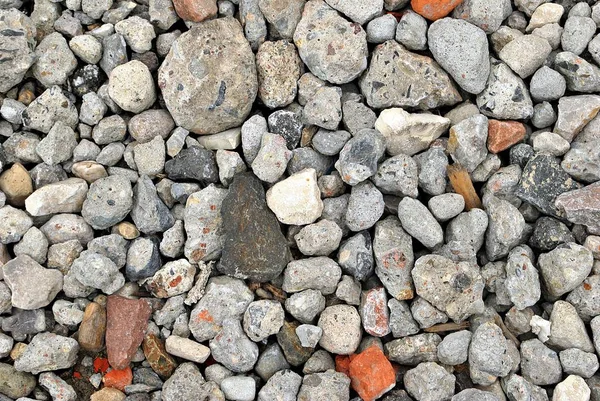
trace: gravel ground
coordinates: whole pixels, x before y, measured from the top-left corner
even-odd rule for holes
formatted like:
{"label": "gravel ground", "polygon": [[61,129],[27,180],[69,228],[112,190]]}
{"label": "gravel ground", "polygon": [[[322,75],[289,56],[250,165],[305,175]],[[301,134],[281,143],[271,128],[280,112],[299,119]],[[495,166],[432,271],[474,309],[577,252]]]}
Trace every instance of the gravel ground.
{"label": "gravel ground", "polygon": [[600,159],[600,0],[0,0],[0,401],[376,401],[600,401]]}

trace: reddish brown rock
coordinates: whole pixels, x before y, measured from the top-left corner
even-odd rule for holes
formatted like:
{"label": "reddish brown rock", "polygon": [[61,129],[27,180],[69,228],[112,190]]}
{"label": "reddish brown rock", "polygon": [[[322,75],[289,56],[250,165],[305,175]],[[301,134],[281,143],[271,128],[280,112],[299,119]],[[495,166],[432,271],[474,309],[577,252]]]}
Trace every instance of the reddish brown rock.
{"label": "reddish brown rock", "polygon": [[208,18],[216,15],[218,10],[216,0],[174,0],[173,2],[177,14],[183,19],[187,21],[200,22]]}
{"label": "reddish brown rock", "polygon": [[115,369],[123,369],[128,366],[137,349],[143,341],[145,332],[150,315],[152,311],[150,305],[143,299],[134,300],[125,298],[117,295],[112,295],[108,297],[107,306],[107,318],[106,345],[108,357],[111,366]]}
{"label": "reddish brown rock", "polygon": [[395,372],[391,363],[385,356],[381,349],[374,345],[354,357],[351,357],[351,361],[349,365],[349,376],[351,379],[351,384],[354,389],[364,401],[372,401],[379,398],[394,387],[396,383],[396,377]]}
{"label": "reddish brown rock", "polygon": [[85,309],[84,316],[79,328],[78,341],[81,348],[83,350],[95,353],[101,351],[104,345],[104,340],[106,329],[106,309],[101,305],[95,302],[91,302]]}
{"label": "reddish brown rock", "polygon": [[502,121],[490,119],[488,123],[488,150],[493,153],[498,153],[523,140],[526,134],[525,126],[521,123],[516,121]]}
{"label": "reddish brown rock", "polygon": [[167,353],[163,342],[155,334],[149,334],[144,338],[143,345],[143,352],[150,366],[157,374],[163,378],[168,378],[171,376],[177,365],[174,359]]}
{"label": "reddish brown rock", "polygon": [[555,205],[562,217],[575,224],[581,224],[587,227],[589,233],[596,235],[600,235],[600,181],[580,189],[563,193],[556,198]]}

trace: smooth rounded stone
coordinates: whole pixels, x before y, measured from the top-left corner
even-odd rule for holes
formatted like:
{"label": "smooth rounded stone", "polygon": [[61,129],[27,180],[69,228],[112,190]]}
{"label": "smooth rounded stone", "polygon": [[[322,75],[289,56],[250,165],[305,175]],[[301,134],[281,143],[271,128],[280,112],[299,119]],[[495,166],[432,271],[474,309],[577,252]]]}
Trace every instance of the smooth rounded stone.
{"label": "smooth rounded stone", "polygon": [[531,339],[521,343],[520,354],[521,352],[521,373],[526,380],[536,385],[548,385],[557,383],[561,380],[562,370],[557,353],[550,349],[537,339]]}
{"label": "smooth rounded stone", "polygon": [[554,130],[554,132],[559,134],[568,141],[572,141],[597,114],[600,109],[600,97],[592,95],[581,95],[575,96],[562,97],[559,101],[558,106],[558,118]]}
{"label": "smooth rounded stone", "polygon": [[536,152],[543,152],[549,154],[553,156],[562,156],[569,150],[570,146],[569,142],[564,139],[559,135],[554,133],[548,132],[543,132],[533,138],[533,147]]}
{"label": "smooth rounded stone", "polygon": [[539,28],[534,29],[532,33],[533,35],[538,36],[547,40],[553,50],[557,50],[559,48],[563,31],[562,26],[557,23],[552,23]]}
{"label": "smooth rounded stone", "polygon": [[275,183],[282,177],[292,156],[292,152],[287,148],[286,141],[281,135],[266,133],[262,136],[260,149],[253,161],[251,165],[254,174],[260,179],[268,183]]}
{"label": "smooth rounded stone", "polygon": [[56,270],[43,268],[39,263],[29,256],[23,254],[16,257],[8,262],[2,267],[3,277],[12,294],[11,302],[13,307],[28,310],[38,309],[48,305],[62,289],[63,283],[62,273]]}
{"label": "smooth rounded stone", "polygon": [[122,141],[125,137],[127,130],[127,125],[121,116],[117,115],[106,117],[99,121],[92,131],[92,137],[95,143],[99,145],[105,145],[110,143]]}
{"label": "smooth rounded stone", "polygon": [[249,339],[245,334],[239,321],[235,320],[227,319],[223,323],[223,330],[212,339],[210,340],[209,344],[212,356],[215,360],[234,372],[246,372],[251,370],[257,361],[259,353],[258,346]]}
{"label": "smooth rounded stone", "polygon": [[210,349],[207,347],[194,341],[174,335],[170,335],[166,340],[165,344],[166,350],[169,354],[188,360],[198,363],[203,363],[210,355]]}
{"label": "smooth rounded stone", "polygon": [[100,164],[109,167],[116,165],[123,157],[125,147],[122,143],[118,142],[113,142],[102,148],[102,149],[95,159]]}
{"label": "smooth rounded stone", "polygon": [[587,353],[576,348],[569,348],[571,349],[564,350],[559,353],[559,357],[564,373],[571,375],[577,375],[587,379],[593,376],[600,366],[598,362],[598,357],[593,353]]}
{"label": "smooth rounded stone", "polygon": [[132,117],[129,121],[127,127],[131,135],[137,142],[142,143],[150,142],[150,141],[159,136],[165,139],[167,139],[175,127],[175,124],[169,113],[163,109],[153,109],[144,111],[143,112]]}
{"label": "smooth rounded stone", "polygon": [[79,241],[81,245],[86,245],[89,241],[93,239],[93,230],[82,217],[74,214],[60,214],[54,216],[40,228],[48,240],[51,245],[60,243],[75,239]]}
{"label": "smooth rounded stone", "polygon": [[554,250],[540,255],[538,261],[538,265],[541,271],[542,279],[549,294],[555,298],[571,291],[581,284],[586,277],[590,274],[593,263],[593,256],[587,248],[572,242],[557,246]]}
{"label": "smooth rounded stone", "polygon": [[[297,147],[302,135],[303,127],[304,125],[301,118],[301,115],[291,110],[279,110],[270,114],[268,118],[268,131],[281,136],[286,139],[288,149],[292,150]],[[259,142],[262,137],[267,130],[262,121],[258,117],[253,124],[254,134]]]}
{"label": "smooth rounded stone", "polygon": [[482,29],[488,34],[496,32],[499,28],[504,20],[512,13],[512,6],[509,0],[498,1],[491,3],[484,0],[467,0],[459,4],[454,10],[452,16],[455,18],[463,19],[477,26]]}
{"label": "smooth rounded stone", "polygon": [[306,226],[299,231],[294,238],[299,250],[305,255],[311,256],[315,255],[322,256],[326,256],[338,249],[342,236],[342,230],[335,222],[328,220],[322,220],[316,223]]}
{"label": "smooth rounded stone", "polygon": [[352,136],[349,132],[341,130],[337,131],[332,131],[321,129],[319,129],[312,139],[312,145],[315,150],[324,155],[329,156],[334,156],[340,153],[344,146],[352,137]]}
{"label": "smooth rounded stone", "polygon": [[26,73],[36,60],[36,56],[33,50],[35,43],[35,28],[31,19],[24,14],[15,9],[2,10],[2,17],[3,21],[0,26],[3,32],[0,36],[0,42],[3,48],[10,49],[0,71],[0,92],[5,93],[22,81]]}
{"label": "smooth rounded stone", "polygon": [[414,12],[407,11],[400,19],[396,28],[395,35],[395,40],[410,50],[425,50],[427,47],[427,21],[420,15]]}
{"label": "smooth rounded stone", "polygon": [[210,365],[205,368],[205,376],[207,381],[212,381],[219,385],[225,378],[233,376],[233,372],[221,365],[217,363]]}
{"label": "smooth rounded stone", "polygon": [[592,18],[581,16],[573,16],[569,15],[564,25],[564,30],[561,39],[562,50],[570,52],[579,55],[587,48],[588,44],[594,35],[597,28],[596,24]]}
{"label": "smooth rounded stone", "polygon": [[469,330],[462,330],[460,331],[448,334],[437,346],[437,355],[440,362],[441,363],[452,366],[461,364],[467,361],[472,334]]}
{"label": "smooth rounded stone", "polygon": [[463,90],[473,94],[477,94],[484,90],[490,72],[489,63],[489,55],[487,38],[484,31],[466,21],[449,18],[444,18],[433,22],[428,31],[428,39],[429,47],[435,59],[454,79]]}
{"label": "smooth rounded stone", "polygon": [[392,108],[382,111],[376,122],[375,127],[378,131],[382,133],[385,139],[386,151],[391,155],[404,154],[411,156],[426,149],[450,127],[450,120],[446,118],[435,115],[423,113],[419,113],[411,114],[400,108]]}
{"label": "smooth rounded stone", "polygon": [[486,144],[488,136],[488,118],[480,114],[466,119],[455,125],[450,128],[450,138],[448,144],[447,150],[454,161],[460,164],[470,172],[474,171],[479,164],[484,161],[487,155],[487,149]]}
{"label": "smooth rounded stone", "polygon": [[[217,267],[221,272],[241,278],[246,278],[250,277],[254,280],[267,281],[272,279],[280,274],[289,260],[289,252],[286,241],[276,218],[267,206],[264,190],[259,180],[251,174],[246,173],[235,176],[228,193],[224,195],[221,211],[221,215],[223,227],[223,250],[221,259]],[[190,209],[190,223],[195,220],[193,209]],[[266,244],[264,248],[256,248],[257,243]],[[199,206],[205,204],[200,201]]]}
{"label": "smooth rounded stone", "polygon": [[[277,335],[277,342],[267,346],[260,356],[255,366],[254,370],[263,380],[267,380],[277,372],[291,367],[288,361],[296,365],[304,362],[308,356],[303,354],[304,349],[299,344],[294,331],[293,335],[295,339],[293,341],[291,333],[293,330],[292,326],[284,321],[284,325]],[[307,351],[312,352],[312,350]]]}
{"label": "smooth rounded stone", "polygon": [[[241,124],[248,115],[258,90],[257,72],[253,54],[244,36],[240,24],[232,18],[220,18],[202,24],[183,34],[174,42],[170,51],[159,70],[158,82],[167,106],[177,125],[195,133],[202,134],[218,133]],[[228,68],[222,61],[221,54],[225,54],[236,68]],[[218,38],[212,36],[213,32],[221,32]]]}
{"label": "smooth rounded stone", "polygon": [[594,352],[594,346],[587,333],[584,323],[579,316],[575,308],[570,303],[563,301],[558,301],[554,304],[550,318],[550,338],[548,344],[557,349],[562,350],[572,348],[578,348],[586,352]]}
{"label": "smooth rounded stone", "polygon": [[155,297],[160,298],[167,298],[179,295],[187,292],[193,287],[196,270],[196,267],[188,262],[186,259],[180,259],[166,263],[160,270],[156,272],[152,278],[146,282],[146,286]]}
{"label": "smooth rounded stone", "polygon": [[27,232],[32,227],[33,222],[30,216],[25,212],[8,205],[4,205],[0,210],[0,243],[7,244],[18,242]]}
{"label": "smooth rounded stone", "polygon": [[377,161],[384,155],[385,149],[384,141],[381,135],[376,130],[366,129],[359,132],[344,145],[339,154],[339,158],[335,165],[336,170],[340,173],[342,180],[349,185],[357,185],[372,176],[377,172]]}
{"label": "smooth rounded stone", "polygon": [[499,198],[492,196],[485,205],[488,216],[488,223],[486,239],[485,243],[487,256],[490,261],[495,261],[507,255],[512,248],[520,243],[526,224],[522,215],[517,208],[508,202]]}
{"label": "smooth rounded stone", "polygon": [[573,91],[591,93],[596,93],[600,87],[600,69],[595,65],[590,63],[584,59],[570,52],[563,52],[556,54],[553,67],[565,77],[567,84],[567,88]]}
{"label": "smooth rounded stone", "polygon": [[77,354],[79,350],[79,346],[76,340],[47,332],[35,335],[24,351],[15,361],[14,366],[16,370],[23,372],[29,372],[35,374],[46,371],[52,371],[69,368],[75,364],[77,360]]}
{"label": "smooth rounded stone", "polygon": [[368,51],[365,31],[359,25],[351,23],[343,18],[333,9],[322,0],[307,2],[294,33],[294,40],[301,58],[313,74],[334,84],[341,84],[349,82],[355,79],[366,69]]}
{"label": "smooth rounded stone", "polygon": [[377,17],[373,19],[368,23],[366,28],[367,38],[367,43],[372,43],[379,44],[385,42],[385,41],[394,39],[395,34],[397,25],[397,21],[392,15],[388,14],[384,14],[383,16]]}
{"label": "smooth rounded stone", "polygon": [[325,372],[309,374],[304,376],[297,398],[299,400],[305,400],[324,401],[328,400],[335,401],[348,401],[351,380],[347,375],[331,370]]}
{"label": "smooth rounded stone", "polygon": [[59,33],[55,32],[47,36],[40,42],[36,48],[35,53],[37,60],[32,68],[32,72],[36,79],[46,87],[54,85],[62,85],[73,72],[77,66],[77,62],[64,37]]}
{"label": "smooth rounded stone", "polygon": [[302,67],[302,63],[294,45],[285,40],[282,40],[273,42],[267,41],[260,46],[256,55],[256,66],[258,77],[258,95],[261,100],[267,107],[272,108],[284,107],[293,102],[296,96],[297,90],[297,81],[300,77]]}
{"label": "smooth rounded stone", "polygon": [[360,232],[343,242],[339,247],[337,258],[339,264],[344,272],[351,275],[358,280],[363,280],[370,276],[373,272],[374,264],[371,237],[367,230]]}
{"label": "smooth rounded stone", "polygon": [[556,385],[554,391],[552,401],[558,401],[579,400],[586,401],[590,400],[591,391],[584,379],[576,375],[569,375],[566,379]]}
{"label": "smooth rounded stone", "polygon": [[324,129],[335,130],[342,119],[342,111],[341,98],[342,92],[340,88],[336,87],[324,87],[317,90],[313,97],[307,102],[303,110],[302,118],[306,124],[315,125]]}
{"label": "smooth rounded stone", "polygon": [[564,95],[566,88],[566,80],[560,73],[547,66],[543,66],[535,72],[530,81],[530,91],[532,98],[538,101],[550,101],[558,99]]}
{"label": "smooth rounded stone", "polygon": [[309,374],[323,372],[335,369],[335,364],[333,359],[327,351],[321,349],[314,352],[305,364],[302,371],[305,374]]}
{"label": "smooth rounded stone", "polygon": [[597,145],[598,145],[598,141],[590,141],[588,142],[574,142],[570,144],[570,148],[566,153],[560,166],[570,175],[579,181],[587,183],[591,183],[600,180],[600,163]]}
{"label": "smooth rounded stone", "polygon": [[91,35],[79,35],[72,38],[69,42],[69,47],[74,54],[83,61],[89,64],[97,64],[102,57],[102,44],[100,40]]}
{"label": "smooth rounded stone", "polygon": [[369,181],[365,181],[352,187],[345,218],[346,226],[353,231],[360,231],[371,228],[379,219],[383,215],[384,209],[383,194]]}
{"label": "smooth rounded stone", "polygon": [[21,163],[14,163],[11,168],[3,172],[0,176],[0,191],[4,192],[7,203],[16,206],[23,206],[27,197],[31,195],[33,191],[33,185],[32,178],[27,170]]}
{"label": "smooth rounded stone", "polygon": [[508,119],[512,120],[527,119],[533,115],[533,105],[526,86],[522,79],[512,72],[509,66],[499,61],[492,59],[491,63],[492,67],[486,87],[477,97],[476,102],[482,114],[497,119]]}
{"label": "smooth rounded stone", "polygon": [[471,379],[477,384],[486,385],[490,385],[495,381],[497,377],[504,377],[510,372],[512,365],[512,361],[508,351],[508,340],[504,336],[501,329],[495,324],[491,322],[487,322],[480,325],[473,334],[469,348],[469,362]]}
{"label": "smooth rounded stone", "polygon": [[547,40],[536,35],[525,35],[516,38],[503,47],[499,54],[499,58],[504,62],[516,73],[523,79],[533,74],[544,62],[552,50],[550,45]]}
{"label": "smooth rounded stone", "polygon": [[418,178],[418,186],[426,193],[432,195],[439,195],[445,192],[447,181],[447,176],[446,169],[448,165],[448,158],[444,150],[438,147],[434,147],[415,156],[414,159],[417,163],[419,173]]}
{"label": "smooth rounded stone", "polygon": [[220,385],[221,390],[228,400],[237,401],[251,401],[255,399],[256,387],[256,381],[252,377],[244,376],[231,376],[223,379]]}
{"label": "smooth rounded stone", "polygon": [[596,301],[597,297],[597,293],[600,289],[599,285],[600,283],[600,276],[596,275],[591,275],[583,281],[581,285],[577,287],[567,296],[566,300],[575,307],[579,315],[585,322],[589,322],[593,318],[599,314],[600,304]]}
{"label": "smooth rounded stone", "polygon": [[325,307],[325,298],[319,290],[313,289],[308,289],[303,291],[292,294],[285,302],[285,308],[294,318],[303,323],[312,323],[316,316],[320,314]]}
{"label": "smooth rounded stone", "polygon": [[377,171],[372,180],[379,190],[386,194],[415,197],[418,195],[418,170],[417,163],[409,156],[403,154],[399,154],[388,159],[381,163]]}
{"label": "smooth rounded stone", "polygon": [[27,109],[22,112],[22,119],[24,127],[46,133],[48,133],[53,126],[57,121],[61,121],[73,129],[78,121],[78,115],[76,107],[70,98],[65,95],[59,86],[53,86],[45,91],[28,105]]}
{"label": "smooth rounded stone", "polygon": [[87,184],[84,180],[77,178],[68,178],[70,179],[47,185],[38,189],[26,199],[25,205],[28,213],[33,216],[40,216],[58,213],[67,213],[80,212],[88,190]]}
{"label": "smooth rounded stone", "polygon": [[322,331],[322,335],[319,341],[319,345],[328,351],[337,354],[351,354],[357,349],[361,338],[361,320],[359,315],[354,307],[347,305],[335,305],[327,308],[322,312],[318,322],[318,326]]}
{"label": "smooth rounded stone", "polygon": [[134,60],[116,67],[110,72],[108,91],[110,98],[120,107],[124,110],[135,113],[139,113],[147,109],[152,106],[156,99],[156,94],[153,80],[147,66],[140,61]]}
{"label": "smooth rounded stone", "polygon": [[281,223],[291,225],[303,225],[312,223],[321,216],[323,209],[323,203],[320,198],[320,192],[317,185],[316,170],[309,168],[295,174],[282,181],[277,183],[267,191],[266,196],[267,205],[275,214]]}
{"label": "smooth rounded stone", "polygon": [[0,394],[1,394],[11,399],[15,399],[29,395],[34,389],[36,385],[36,378],[29,373],[17,371],[13,366],[5,363],[0,363]]}
{"label": "smooth rounded stone", "polygon": [[83,218],[95,229],[105,229],[110,227],[124,219],[133,207],[133,198],[134,194],[129,180],[122,176],[114,175],[105,178],[101,178],[91,184],[87,194],[86,200],[83,202],[82,213]]}
{"label": "smooth rounded stone", "polygon": [[403,198],[398,207],[398,216],[404,229],[412,236],[428,248],[432,249],[436,248],[443,243],[443,232],[441,227],[435,218],[427,208],[419,201],[408,197]]}
{"label": "smooth rounded stone", "polygon": [[449,399],[453,396],[456,378],[441,366],[434,362],[425,362],[412,369],[407,371],[404,376],[404,385],[408,393],[418,401],[424,401],[431,400],[439,401]]}
{"label": "smooth rounded stone", "polygon": [[556,112],[550,103],[545,101],[534,106],[534,113],[531,121],[534,127],[539,128],[545,128],[549,127],[555,123],[557,118]]}
{"label": "smooth rounded stone", "polygon": [[259,300],[249,304],[244,314],[243,323],[243,327],[245,332],[252,341],[259,342],[278,332],[284,321],[284,311],[279,302],[268,300]]}
{"label": "smooth rounded stone", "polygon": [[296,396],[302,382],[302,376],[290,370],[283,370],[277,372],[267,380],[266,384],[261,389],[258,394],[257,401],[292,401],[296,400]]}
{"label": "smooth rounded stone", "polygon": [[443,222],[452,219],[458,215],[464,210],[465,204],[464,198],[460,194],[448,193],[429,198],[428,204],[428,208],[437,220]]}
{"label": "smooth rounded stone", "polygon": [[55,165],[67,161],[72,157],[73,151],[77,145],[76,133],[68,126],[58,120],[47,134],[39,143],[36,147],[36,152],[46,164]]}
{"label": "smooth rounded stone", "polygon": [[48,247],[48,241],[42,232],[37,227],[31,227],[25,234],[20,242],[14,246],[13,251],[15,256],[22,255],[28,255],[38,263],[42,264],[46,262]]}
{"label": "smooth rounded stone", "polygon": [[89,251],[82,251],[80,255],[73,263],[71,267],[71,272],[79,283],[85,286],[99,289],[107,294],[112,294],[121,288],[125,283],[125,279],[113,261],[105,256]]}
{"label": "smooth rounded stone", "polygon": [[[455,262],[442,256],[434,255],[426,255],[417,260],[411,273],[417,294],[429,302],[438,309],[446,313],[454,322],[460,322],[475,313],[480,313],[483,309],[483,302],[481,298],[484,284],[477,265],[473,262]],[[435,271],[430,268],[436,266]]]}
{"label": "smooth rounded stone", "polygon": [[204,296],[202,296],[192,311],[190,316],[189,327],[195,339],[199,342],[203,342],[212,338],[219,333],[224,320],[234,318],[241,318],[247,307],[253,301],[253,294],[244,283],[242,280],[232,278],[224,276],[210,278],[206,287]]}
{"label": "smooth rounded stone", "polygon": [[128,248],[126,262],[126,275],[128,279],[136,281],[153,276],[160,268],[160,258],[157,243],[150,238],[141,237],[135,239]]}
{"label": "smooth rounded stone", "polygon": [[360,88],[369,106],[377,108],[386,108],[394,106],[426,110],[443,106],[453,105],[463,100],[448,75],[433,59],[407,51],[404,47],[395,41],[389,40],[375,48],[372,55],[371,62],[367,71],[359,80]]}

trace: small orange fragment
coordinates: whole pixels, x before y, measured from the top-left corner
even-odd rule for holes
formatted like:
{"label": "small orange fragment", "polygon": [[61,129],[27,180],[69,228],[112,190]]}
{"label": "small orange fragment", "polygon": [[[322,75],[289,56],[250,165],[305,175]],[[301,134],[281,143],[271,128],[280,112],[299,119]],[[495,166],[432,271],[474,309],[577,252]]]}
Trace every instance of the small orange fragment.
{"label": "small orange fragment", "polygon": [[349,371],[350,359],[348,355],[337,355],[335,358],[335,370],[338,372],[343,373],[348,376],[349,375]]}
{"label": "small orange fragment", "polygon": [[106,374],[103,378],[104,386],[109,387],[115,388],[119,390],[124,391],[125,386],[131,384],[133,377],[131,368],[129,366],[121,370],[113,369]]}
{"label": "small orange fragment", "polygon": [[372,401],[377,399],[390,390],[396,385],[396,375],[393,367],[380,348],[375,345],[373,345],[354,357],[349,366],[349,375],[352,387],[364,401]]}
{"label": "small orange fragment", "polygon": [[104,358],[98,357],[94,360],[93,365],[95,374],[96,373],[106,373],[110,366],[107,358]]}
{"label": "small orange fragment", "polygon": [[412,9],[419,14],[428,19],[434,21],[438,19],[442,18],[446,16],[464,0],[412,0],[411,3]]}

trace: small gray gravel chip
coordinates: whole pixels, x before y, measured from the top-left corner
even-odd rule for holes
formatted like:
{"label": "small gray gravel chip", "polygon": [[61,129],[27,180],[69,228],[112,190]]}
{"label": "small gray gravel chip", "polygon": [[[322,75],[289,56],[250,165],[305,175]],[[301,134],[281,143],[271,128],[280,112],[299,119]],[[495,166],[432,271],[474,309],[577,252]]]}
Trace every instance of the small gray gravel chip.
{"label": "small gray gravel chip", "polygon": [[398,216],[403,228],[413,237],[429,249],[434,249],[440,246],[443,242],[443,231],[440,225],[428,209],[419,201],[408,197],[404,197],[398,206]]}
{"label": "small gray gravel chip", "polygon": [[349,355],[355,352],[359,345],[362,335],[361,317],[354,306],[346,305],[335,305],[327,308],[322,312],[317,325],[324,331],[318,345],[331,353],[343,355]]}
{"label": "small gray gravel chip", "polygon": [[437,400],[446,400],[453,396],[456,379],[455,376],[448,372],[441,366],[434,362],[425,362],[420,364],[416,367],[406,372],[404,376],[404,385],[408,393],[418,401]]}
{"label": "small gray gravel chip", "polygon": [[130,181],[126,177],[114,175],[105,178],[101,178],[90,185],[86,199],[83,204],[82,213],[83,218],[95,229],[105,229],[110,227],[124,219],[130,211],[133,205],[133,192]]}
{"label": "small gray gravel chip", "polygon": [[223,323],[223,328],[221,332],[209,342],[212,356],[215,360],[234,372],[246,372],[251,370],[254,366],[258,358],[259,353],[258,346],[248,338],[244,332],[240,323],[238,320],[227,319]]}
{"label": "small gray gravel chip", "polygon": [[463,330],[448,334],[437,347],[437,355],[440,363],[452,366],[461,364],[467,361],[470,342],[471,342],[472,334],[469,330]]}
{"label": "small gray gravel chip", "polygon": [[551,296],[557,297],[569,292],[578,287],[590,273],[593,265],[593,255],[588,249],[575,243],[566,243],[557,247],[552,251],[540,255],[538,263],[543,281],[547,290]]}

